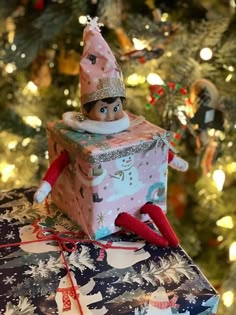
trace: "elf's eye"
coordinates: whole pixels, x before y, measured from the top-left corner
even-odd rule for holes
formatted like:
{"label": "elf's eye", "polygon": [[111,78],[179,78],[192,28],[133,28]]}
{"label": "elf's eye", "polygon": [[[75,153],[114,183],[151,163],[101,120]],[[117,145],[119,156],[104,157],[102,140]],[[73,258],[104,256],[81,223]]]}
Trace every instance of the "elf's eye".
{"label": "elf's eye", "polygon": [[120,105],[118,105],[114,107],[114,112],[116,112],[120,109]]}
{"label": "elf's eye", "polygon": [[107,111],[107,107],[101,107],[100,110],[101,113],[106,113]]}

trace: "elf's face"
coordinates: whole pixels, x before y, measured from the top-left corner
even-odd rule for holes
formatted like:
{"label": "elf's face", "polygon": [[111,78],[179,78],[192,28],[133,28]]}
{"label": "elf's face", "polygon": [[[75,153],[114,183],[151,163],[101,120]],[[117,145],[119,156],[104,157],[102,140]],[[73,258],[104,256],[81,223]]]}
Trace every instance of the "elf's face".
{"label": "elf's face", "polygon": [[121,119],[124,115],[123,111],[122,102],[120,98],[118,97],[113,103],[109,103],[109,104],[99,99],[87,115],[88,118],[92,120],[101,121],[113,121]]}

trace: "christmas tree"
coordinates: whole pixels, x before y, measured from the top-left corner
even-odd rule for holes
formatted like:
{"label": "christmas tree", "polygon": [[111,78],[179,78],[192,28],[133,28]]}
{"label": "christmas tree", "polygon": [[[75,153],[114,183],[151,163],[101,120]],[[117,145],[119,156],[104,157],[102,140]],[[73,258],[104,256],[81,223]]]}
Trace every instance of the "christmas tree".
{"label": "christmas tree", "polygon": [[80,104],[79,85],[79,62],[83,47],[83,31],[87,15],[98,16],[103,25],[102,33],[112,49],[122,69],[126,85],[127,100],[126,109],[138,115],[142,115],[151,122],[173,132],[173,145],[190,164],[189,172],[177,176],[169,172],[168,197],[168,216],[181,240],[181,244],[222,296],[219,314],[235,314],[236,290],[236,233],[234,227],[236,223],[235,207],[236,181],[236,167],[234,146],[236,121],[235,84],[236,45],[235,28],[236,24],[235,1],[230,0],[200,1],[167,1],[75,0],[9,0],[1,2],[0,9],[0,103],[1,113],[0,168],[1,190],[38,185],[48,165],[46,130],[46,121],[60,119],[64,111],[73,110],[79,111]]}

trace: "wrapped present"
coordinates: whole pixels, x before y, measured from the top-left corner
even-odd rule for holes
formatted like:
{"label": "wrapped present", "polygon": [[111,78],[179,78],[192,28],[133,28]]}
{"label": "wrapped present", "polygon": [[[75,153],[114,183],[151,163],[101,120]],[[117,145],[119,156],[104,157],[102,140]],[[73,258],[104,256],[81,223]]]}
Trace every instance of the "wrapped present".
{"label": "wrapped present", "polygon": [[1,194],[0,203],[0,278],[1,282],[0,293],[0,304],[1,314],[27,314],[32,315],[45,314],[86,315],[90,314],[123,315],[212,315],[216,314],[219,297],[217,293],[190,258],[181,247],[173,248],[161,248],[148,243],[133,235],[119,232],[103,239],[98,241],[87,239],[80,228],[71,221],[51,203],[37,205],[32,203],[34,188],[9,191]]}
{"label": "wrapped present", "polygon": [[[140,216],[139,209],[147,202],[153,202],[161,207],[166,212],[166,194],[169,142],[170,134],[164,130],[144,120],[124,131],[113,135],[92,134],[82,130],[74,131],[60,121],[48,123],[48,139],[50,162],[54,161],[65,149],[69,153],[71,163],[63,171],[52,190],[52,201],[73,220],[82,226],[85,232],[92,238],[98,239],[117,231],[114,221],[118,214],[122,212],[127,212],[143,221],[147,220],[146,215]],[[137,120],[136,116],[129,114],[131,122]]]}

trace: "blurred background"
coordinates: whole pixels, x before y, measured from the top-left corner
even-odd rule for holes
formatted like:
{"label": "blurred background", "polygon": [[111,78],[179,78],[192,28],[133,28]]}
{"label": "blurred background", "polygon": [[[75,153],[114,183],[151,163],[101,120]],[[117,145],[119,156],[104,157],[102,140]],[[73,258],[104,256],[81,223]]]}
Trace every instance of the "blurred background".
{"label": "blurred background", "polygon": [[99,17],[99,21],[103,23],[102,33],[113,51],[122,69],[126,86],[127,98],[126,109],[138,115],[142,115],[155,124],[173,132],[172,142],[176,149],[190,164],[188,172],[182,174],[169,170],[168,181],[168,216],[180,238],[182,246],[221,295],[219,315],[236,315],[236,151],[234,146],[236,122],[236,29],[235,0],[212,0],[184,1],[172,0],[154,1],[129,0],[9,0],[0,2],[0,191],[21,187],[37,186],[41,179],[48,165],[46,130],[47,121],[60,119],[64,111],[79,111],[80,106],[79,83],[80,78],[79,63],[83,47],[83,31],[87,15]]}

